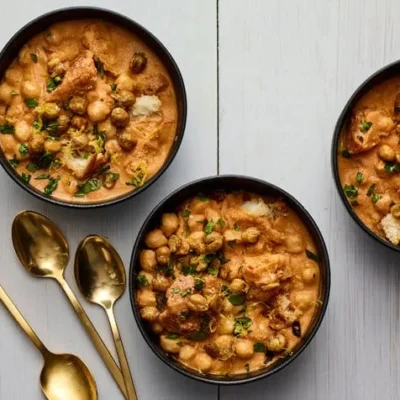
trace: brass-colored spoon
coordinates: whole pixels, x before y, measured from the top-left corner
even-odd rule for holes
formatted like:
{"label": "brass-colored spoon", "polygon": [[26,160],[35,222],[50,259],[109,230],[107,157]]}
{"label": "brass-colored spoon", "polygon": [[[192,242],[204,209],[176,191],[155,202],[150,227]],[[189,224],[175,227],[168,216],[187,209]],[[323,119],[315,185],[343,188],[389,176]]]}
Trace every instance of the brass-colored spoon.
{"label": "brass-colored spoon", "polygon": [[112,331],[116,348],[127,390],[129,400],[136,400],[137,398],[129,366],[116,321],[114,313],[114,303],[121,297],[125,290],[126,284],[126,278],[124,265],[119,255],[113,246],[105,239],[97,235],[89,235],[81,241],[78,247],[75,258],[75,275],[78,286],[82,294],[87,300],[104,308],[108,317]]}
{"label": "brass-colored spoon", "polygon": [[44,345],[21,314],[4,290],[0,285],[0,299],[7,309],[43,356],[44,360],[44,365],[40,377],[41,387],[43,392],[48,400],[97,400],[97,391],[95,382],[90,372],[85,364],[76,356],[69,354],[52,354]]}
{"label": "brass-colored spoon", "polygon": [[56,280],[61,286],[79,317],[96,348],[122,392],[126,398],[126,393],[124,380],[120,370],[95,328],[76,297],[72,291],[64,277],[64,271],[68,263],[69,257],[69,248],[66,240],[62,233],[54,223],[47,218],[40,214],[32,211],[25,211],[18,214],[13,221],[12,230],[12,237],[14,248],[19,259],[23,266],[35,277],[48,278]]}

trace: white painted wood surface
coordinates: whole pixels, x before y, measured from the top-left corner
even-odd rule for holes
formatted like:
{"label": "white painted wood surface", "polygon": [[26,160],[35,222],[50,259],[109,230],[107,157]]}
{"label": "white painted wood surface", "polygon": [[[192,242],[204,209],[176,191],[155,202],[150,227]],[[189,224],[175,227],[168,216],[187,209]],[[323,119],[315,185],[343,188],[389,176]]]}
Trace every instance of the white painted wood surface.
{"label": "white painted wood surface", "polygon": [[[85,234],[94,232],[109,236],[127,265],[135,236],[146,215],[163,196],[182,184],[195,178],[220,172],[253,175],[278,184],[296,196],[314,216],[326,239],[332,262],[332,287],[330,305],[320,332],[305,353],[288,368],[271,378],[240,387],[219,388],[197,383],[181,376],[162,364],[149,350],[137,330],[127,294],[118,306],[117,314],[141,400],[185,399],[236,400],[242,399],[319,400],[389,400],[400,399],[398,379],[400,370],[399,323],[399,255],[382,248],[360,230],[347,215],[336,194],[330,172],[330,144],[335,121],[345,102],[357,86],[372,72],[400,56],[400,3],[395,0],[181,0],[113,1],[97,0],[69,2],[65,0],[15,1],[1,4],[0,47],[22,25],[39,14],[58,7],[83,4],[110,7],[135,19],[156,34],[168,47],[181,67],[188,90],[189,112],[187,130],[180,153],[163,178],[146,193],[130,202],[107,210],[76,212],[47,205],[32,198],[14,185],[4,172],[0,171],[0,281],[49,347],[55,351],[69,351],[81,355],[95,374],[101,399],[112,400],[122,398],[55,283],[35,280],[27,275],[18,264],[11,247],[10,226],[13,217],[18,211],[28,208],[43,212],[61,225],[70,242],[72,255],[78,242]],[[42,400],[38,385],[41,358],[0,306],[0,400]],[[110,346],[111,339],[105,318],[101,310],[83,303]],[[76,291],[70,264],[67,277]],[[217,123],[218,119],[217,92],[219,99],[219,152]],[[216,57],[219,41],[219,65]]]}

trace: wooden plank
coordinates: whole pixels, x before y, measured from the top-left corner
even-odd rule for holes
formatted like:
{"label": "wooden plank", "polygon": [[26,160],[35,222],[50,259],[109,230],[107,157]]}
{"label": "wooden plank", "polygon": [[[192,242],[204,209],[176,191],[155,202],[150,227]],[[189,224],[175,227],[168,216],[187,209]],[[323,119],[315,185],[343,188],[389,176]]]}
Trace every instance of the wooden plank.
{"label": "wooden plank", "polygon": [[334,124],[346,101],[358,85],[374,71],[399,57],[400,27],[395,21],[400,9],[400,3],[394,0],[313,1],[243,0],[235,2],[219,0],[220,172],[254,175],[277,184],[294,194],[314,216],[323,232],[331,255],[333,280],[330,304],[326,318],[319,333],[305,353],[288,368],[269,379],[241,387],[221,388],[221,400],[277,398],[283,400],[397,399],[399,391],[400,348],[397,333],[399,329],[399,256],[376,244],[350,220],[335,191],[330,168],[330,147]]}
{"label": "wooden plank", "polygon": [[[188,93],[189,111],[186,135],[178,156],[166,174],[147,192],[133,200],[109,209],[78,212],[47,205],[33,198],[17,187],[4,172],[0,171],[0,251],[2,255],[0,274],[1,282],[49,348],[56,352],[70,352],[80,355],[86,362],[96,378],[101,399],[106,400],[122,398],[61,292],[54,282],[39,281],[29,277],[18,263],[11,246],[10,229],[12,220],[16,213],[24,209],[34,209],[47,215],[60,224],[70,243],[72,258],[79,240],[85,235],[93,232],[109,237],[119,251],[128,269],[131,250],[139,228],[150,210],[168,193],[182,184],[199,177],[215,174],[217,170],[216,152],[211,151],[217,145],[216,82],[216,8],[214,0],[194,0],[190,2],[151,0],[145,2],[116,0],[113,4],[105,0],[90,0],[84,4],[112,8],[140,22],[163,41],[175,58],[182,70]],[[197,383],[182,376],[166,366],[154,356],[142,338],[135,324],[128,295],[126,294],[115,309],[140,399],[217,399],[217,387]],[[39,374],[42,362],[38,354],[9,317],[4,309],[0,306],[0,399],[43,399],[39,387]],[[42,0],[36,3],[25,0],[14,0],[1,8],[3,21],[0,27],[0,46],[4,45],[14,32],[31,19],[47,11],[71,5],[67,0]],[[113,347],[105,315],[99,308],[89,305],[82,300],[83,304],[108,344]],[[73,279],[72,262],[67,270],[67,278],[76,293],[77,289]]]}

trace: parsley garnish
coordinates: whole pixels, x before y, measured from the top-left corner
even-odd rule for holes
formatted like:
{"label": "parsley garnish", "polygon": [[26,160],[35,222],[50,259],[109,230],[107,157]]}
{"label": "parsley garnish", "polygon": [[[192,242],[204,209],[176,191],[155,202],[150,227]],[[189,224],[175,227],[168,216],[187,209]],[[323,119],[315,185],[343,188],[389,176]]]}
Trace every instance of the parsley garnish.
{"label": "parsley garnish", "polygon": [[24,173],[22,173],[21,176],[22,180],[26,182],[27,183],[29,183],[31,178],[31,175]]}
{"label": "parsley garnish", "polygon": [[220,217],[217,221],[217,224],[222,228],[224,228],[226,224],[226,222],[221,218]]}
{"label": "parsley garnish", "polygon": [[374,193],[373,195],[372,193],[371,200],[373,204],[374,204],[378,202],[382,197],[382,196],[383,195],[379,194]]}
{"label": "parsley garnish", "polygon": [[236,231],[240,231],[240,228],[238,224],[236,222],[234,225],[234,230]]}
{"label": "parsley garnish", "polygon": [[219,271],[217,268],[213,267],[208,267],[207,272],[209,274],[216,277],[217,275],[218,277]]}
{"label": "parsley garnish", "polygon": [[183,265],[181,269],[182,272],[184,276],[192,275],[195,274],[196,270],[196,267],[194,266]]}
{"label": "parsley garnish", "polygon": [[266,352],[266,348],[264,344],[260,342],[257,342],[256,344],[255,342],[253,346],[254,352],[259,353],[264,353]]}
{"label": "parsley garnish", "polygon": [[371,128],[372,124],[372,123],[367,121],[363,121],[360,123],[359,130],[364,133],[368,131]]}
{"label": "parsley garnish", "polygon": [[52,92],[61,84],[62,80],[62,78],[58,76],[57,76],[53,78],[51,77],[49,77],[47,81],[47,90],[48,92]]}
{"label": "parsley garnish", "polygon": [[369,188],[366,194],[369,198],[372,195],[376,187],[376,184],[372,184]]}
{"label": "parsley garnish", "polygon": [[348,198],[354,198],[358,196],[358,188],[353,185],[345,185],[343,189],[344,191],[344,192]]}
{"label": "parsley garnish", "polygon": [[58,178],[49,178],[49,182],[44,189],[44,193],[47,195],[51,195],[55,189],[56,189],[58,185],[58,181],[60,180],[60,176],[56,177]]}
{"label": "parsley garnish", "polygon": [[1,125],[0,126],[0,133],[3,134],[14,134],[15,132],[14,126],[11,124],[7,124],[9,123]]}
{"label": "parsley garnish", "polygon": [[166,338],[168,339],[175,340],[179,338],[180,336],[179,334],[175,333],[171,333],[167,335]]}
{"label": "parsley garnish", "polygon": [[37,99],[33,98],[28,98],[30,99],[26,99],[25,102],[26,106],[30,108],[35,108],[39,103]]}
{"label": "parsley garnish", "polygon": [[13,158],[8,160],[11,165],[15,168],[19,165],[19,160],[16,159],[15,156]]}
{"label": "parsley garnish", "polygon": [[21,143],[21,145],[19,147],[19,153],[23,156],[27,155],[29,152],[27,144],[23,143]]}
{"label": "parsley garnish", "polygon": [[356,179],[357,183],[361,184],[362,183],[364,179],[364,175],[360,172],[357,172],[356,177]]}
{"label": "parsley garnish", "polygon": [[391,173],[389,174],[395,173],[400,171],[399,165],[391,162],[385,162],[384,168],[386,172]]}
{"label": "parsley garnish", "polygon": [[94,60],[95,66],[97,71],[101,78],[104,78],[105,75],[104,66],[100,59],[96,57]]}
{"label": "parsley garnish", "polygon": [[35,164],[31,163],[29,163],[26,167],[27,170],[31,172],[35,172],[39,169],[38,168]]}
{"label": "parsley garnish", "polygon": [[245,294],[241,293],[237,294],[231,294],[228,298],[229,302],[233,305],[235,306],[242,305],[244,302],[246,297]]}
{"label": "parsley garnish", "polygon": [[195,277],[195,284],[194,286],[195,290],[196,290],[200,291],[204,286],[204,280],[199,277]]}
{"label": "parsley garnish", "polygon": [[171,290],[173,294],[177,294],[180,293],[180,289],[177,287],[173,287]]}
{"label": "parsley garnish", "polygon": [[246,331],[250,328],[252,324],[252,320],[250,318],[246,317],[241,317],[236,319],[235,318],[234,328],[233,332],[234,336],[238,336],[240,337],[245,335],[245,331]]}
{"label": "parsley garnish", "polygon": [[50,177],[51,176],[47,173],[43,173],[45,174],[42,174],[36,177],[35,180],[40,180],[49,179]]}
{"label": "parsley garnish", "polygon": [[78,186],[78,191],[73,195],[76,197],[83,197],[87,194],[89,193],[100,189],[102,185],[100,180],[96,178],[93,178],[88,180],[84,183]]}
{"label": "parsley garnish", "polygon": [[113,92],[116,91],[117,87],[117,84],[114,83],[110,85],[111,89]]}
{"label": "parsley garnish", "polygon": [[188,218],[191,214],[192,213],[188,210],[184,210],[181,212],[181,216],[184,218]]}
{"label": "parsley garnish", "polygon": [[184,297],[189,296],[187,295],[191,294],[191,290],[192,289],[188,288],[186,289],[181,292],[181,296]]}
{"label": "parsley garnish", "polygon": [[36,54],[32,53],[30,54],[31,60],[35,63],[39,62],[38,61],[38,58]]}
{"label": "parsley garnish", "polygon": [[137,278],[139,284],[143,286],[149,286],[150,283],[149,282],[147,278],[144,274],[139,274]]}
{"label": "parsley garnish", "polygon": [[318,262],[320,261],[319,256],[314,253],[311,251],[307,249],[305,251],[307,257],[312,260]]}
{"label": "parsley garnish", "polygon": [[206,235],[207,235],[211,234],[215,226],[215,222],[212,220],[210,220],[206,225],[204,230]]}

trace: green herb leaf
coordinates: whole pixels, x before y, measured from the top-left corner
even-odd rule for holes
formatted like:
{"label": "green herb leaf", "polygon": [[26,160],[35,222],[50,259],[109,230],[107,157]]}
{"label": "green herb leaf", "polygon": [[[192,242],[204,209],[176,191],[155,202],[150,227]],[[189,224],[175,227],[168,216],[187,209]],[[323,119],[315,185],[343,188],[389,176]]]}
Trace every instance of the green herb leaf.
{"label": "green herb leaf", "polygon": [[307,257],[312,260],[317,262],[321,261],[320,260],[319,256],[314,253],[311,251],[307,249],[305,251]]}
{"label": "green herb leaf", "polygon": [[200,193],[199,193],[197,197],[199,200],[204,202],[209,201],[209,198],[206,196]]}
{"label": "green herb leaf", "polygon": [[60,179],[60,178],[59,176],[56,178],[49,178],[49,182],[44,189],[44,193],[47,195],[51,195],[57,187]]}
{"label": "green herb leaf", "polygon": [[233,305],[235,306],[242,305],[244,302],[246,297],[245,294],[241,293],[237,293],[239,294],[231,294],[228,298],[229,302]]}
{"label": "green herb leaf", "polygon": [[182,272],[184,276],[192,275],[196,273],[196,267],[194,266],[183,265],[181,269]]}
{"label": "green herb leaf", "polygon": [[204,340],[209,336],[207,332],[203,331],[198,331],[200,332],[194,332],[189,335],[189,339],[191,340],[198,341]]}
{"label": "green herb leaf", "polygon": [[36,54],[32,53],[30,54],[31,60],[35,63],[39,62],[38,61],[38,58]]}
{"label": "green herb leaf", "polygon": [[366,194],[367,194],[368,197],[370,197],[373,193],[376,187],[376,184],[372,184],[369,188]]}
{"label": "green herb leaf", "polygon": [[15,156],[13,158],[8,160],[11,165],[15,168],[19,165],[20,161],[19,163],[19,160],[16,159]]}
{"label": "green herb leaf", "polygon": [[386,172],[391,173],[389,174],[395,173],[400,171],[400,169],[399,165],[391,162],[385,162],[384,168]]}
{"label": "green herb leaf", "polygon": [[357,172],[356,179],[357,183],[361,184],[362,183],[364,179],[364,175],[360,172]]}
{"label": "green herb leaf", "polygon": [[228,241],[227,243],[230,248],[234,248],[236,245],[236,244],[235,240],[230,240],[232,241]]}
{"label": "green herb leaf", "polygon": [[230,294],[229,287],[227,285],[223,284],[222,286],[221,284],[221,292],[225,297],[229,295]]}
{"label": "green herb leaf", "polygon": [[378,202],[382,197],[382,196],[383,195],[379,194],[374,193],[373,195],[372,193],[371,200],[373,204],[374,204]]}
{"label": "green herb leaf", "polygon": [[30,99],[26,99],[25,102],[26,106],[30,108],[34,108],[38,106],[39,103],[37,99],[33,98],[28,98]]}
{"label": "green herb leaf", "polygon": [[57,76],[53,78],[51,77],[49,77],[47,81],[47,92],[51,93],[52,92],[62,83],[62,78],[58,76]]}
{"label": "green herb leaf", "polygon": [[341,154],[342,154],[342,157],[345,158],[351,158],[351,153],[348,151],[350,150],[344,149]]}
{"label": "green herb leaf", "polygon": [[204,256],[203,261],[207,264],[211,263],[216,257],[216,255],[214,254],[208,254]]}
{"label": "green herb leaf", "polygon": [[150,285],[150,284],[147,278],[144,274],[139,274],[137,277],[138,282],[141,286],[145,286],[145,287]]}
{"label": "green herb leaf", "polygon": [[211,234],[215,226],[215,222],[211,220],[206,224],[205,229],[205,231],[204,229],[206,235],[207,235]]}
{"label": "green herb leaf", "polygon": [[363,121],[360,123],[359,130],[364,133],[368,131],[372,126],[373,124],[371,122],[365,121]]}
{"label": "green herb leaf", "polygon": [[39,169],[48,169],[54,159],[54,155],[52,153],[46,152],[39,158],[39,159],[37,162],[37,167],[38,165]]}
{"label": "green herb leaf", "polygon": [[34,163],[29,163],[26,167],[27,170],[31,172],[35,172],[39,169],[38,168]]}
{"label": "green herb leaf", "polygon": [[173,287],[171,290],[173,294],[177,294],[180,293],[180,289],[177,287]]}
{"label": "green herb leaf", "polygon": [[234,336],[238,336],[241,337],[246,335],[247,331],[251,326],[252,324],[252,320],[248,317],[241,317],[236,319],[235,318],[234,328],[233,332]]}
{"label": "green herb leaf", "polygon": [[345,185],[343,189],[344,191],[344,192],[348,198],[354,198],[358,196],[358,188],[353,185]]}
{"label": "green herb leaf", "polygon": [[100,59],[96,57],[94,60],[95,66],[97,71],[101,78],[104,78],[105,75],[104,66]]}
{"label": "green herb leaf", "polygon": [[33,128],[37,131],[41,131],[43,126],[43,123],[41,119],[39,120],[35,120],[33,123]]}
{"label": "green herb leaf", "polygon": [[76,197],[81,197],[86,195],[89,193],[100,189],[102,185],[100,180],[96,178],[91,178],[84,183],[78,186],[78,191],[73,195]]}
{"label": "green herb leaf", "polygon": [[184,297],[189,296],[187,295],[191,294],[191,290],[192,289],[188,288],[186,289],[181,292],[181,296]]}
{"label": "green herb leaf", "polygon": [[221,218],[220,217],[217,221],[217,224],[222,228],[224,228],[226,224],[226,222]]}
{"label": "green herb leaf", "polygon": [[29,183],[31,178],[31,175],[24,173],[22,173],[21,176],[22,180],[26,182],[27,183]]}
{"label": "green herb leaf", "polygon": [[192,213],[188,210],[184,210],[181,212],[181,216],[184,218],[188,218],[191,214]]}
{"label": "green herb leaf", "polygon": [[229,262],[231,260],[226,258],[225,258],[223,254],[221,254],[218,256],[219,262],[220,260],[221,265],[223,265]]}
{"label": "green herb leaf", "polygon": [[238,224],[236,222],[234,225],[234,230],[236,231],[240,231],[240,228]]}
{"label": "green herb leaf", "polygon": [[56,137],[59,135],[58,128],[58,122],[56,121],[46,121],[45,125],[44,123],[43,126],[44,130],[46,130],[50,136],[51,137],[55,138]]}
{"label": "green herb leaf", "polygon": [[25,143],[21,143],[19,147],[19,153],[23,156],[27,155],[29,152],[28,145]]}
{"label": "green herb leaf", "polygon": [[14,126],[11,124],[7,124],[9,123],[1,125],[0,126],[0,133],[3,134],[14,134],[15,132]]}
{"label": "green herb leaf", "polygon": [[204,280],[199,277],[195,277],[195,284],[194,286],[195,290],[200,291],[204,286]]}
{"label": "green herb leaf", "polygon": [[166,338],[171,340],[175,340],[179,338],[180,336],[179,334],[175,333],[171,333],[167,335]]}
{"label": "green herb leaf", "polygon": [[11,96],[17,96],[20,94],[14,90],[11,91]]}
{"label": "green herb leaf", "polygon": [[164,307],[165,308],[167,301],[167,299],[165,293],[161,292],[156,292],[156,306],[159,311],[163,311]]}
{"label": "green herb leaf", "polygon": [[111,89],[113,92],[116,91],[117,87],[117,84],[114,83],[110,85]]}
{"label": "green herb leaf", "polygon": [[255,342],[253,346],[254,352],[259,353],[265,353],[266,351],[266,347],[263,343],[259,342],[256,343]]}
{"label": "green herb leaf", "polygon": [[217,277],[219,273],[219,269],[218,269],[214,267],[208,267],[207,272],[208,274],[213,276],[216,277]]}
{"label": "green herb leaf", "polygon": [[35,177],[35,180],[41,180],[50,179],[50,175],[47,173],[43,173],[45,174],[40,174],[39,176]]}

